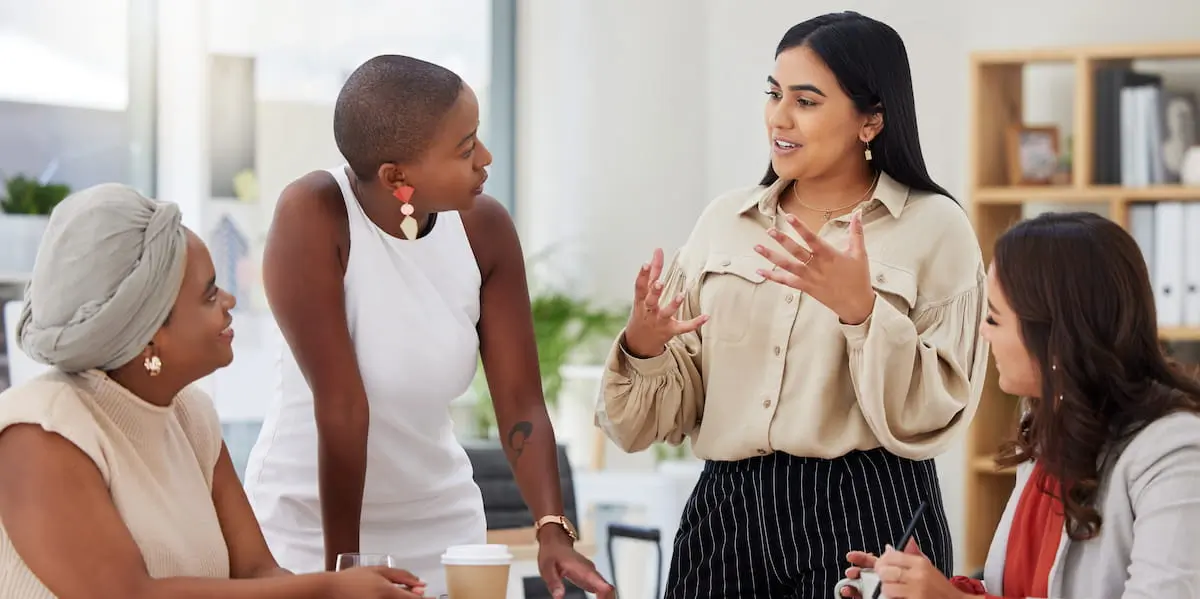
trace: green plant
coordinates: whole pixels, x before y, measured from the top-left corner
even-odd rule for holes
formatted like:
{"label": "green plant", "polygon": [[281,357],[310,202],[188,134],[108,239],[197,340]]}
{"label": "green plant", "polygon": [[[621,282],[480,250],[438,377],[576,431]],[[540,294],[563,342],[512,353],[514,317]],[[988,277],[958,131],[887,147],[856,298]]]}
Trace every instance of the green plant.
{"label": "green plant", "polygon": [[36,179],[20,175],[5,179],[5,196],[0,202],[0,210],[8,214],[48,215],[54,207],[69,195],[71,191],[68,186],[61,184],[43,184]]}
{"label": "green plant", "polygon": [[[601,344],[606,349],[627,319],[629,309],[609,309],[559,291],[545,291],[531,295],[531,307],[543,392],[547,405],[552,407],[556,405],[563,386],[562,367],[575,360],[595,358],[599,351],[596,345]],[[481,366],[472,385],[478,401],[475,405],[476,429],[487,434],[494,433],[495,419],[484,373]]]}

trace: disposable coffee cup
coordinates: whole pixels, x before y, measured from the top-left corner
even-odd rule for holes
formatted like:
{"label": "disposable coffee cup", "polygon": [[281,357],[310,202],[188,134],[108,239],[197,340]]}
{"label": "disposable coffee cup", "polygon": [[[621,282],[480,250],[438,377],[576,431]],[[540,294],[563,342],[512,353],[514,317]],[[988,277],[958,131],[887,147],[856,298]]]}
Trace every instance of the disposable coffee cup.
{"label": "disposable coffee cup", "polygon": [[506,545],[496,544],[462,545],[448,548],[441,559],[445,574],[449,599],[506,599],[509,573],[513,557]]}

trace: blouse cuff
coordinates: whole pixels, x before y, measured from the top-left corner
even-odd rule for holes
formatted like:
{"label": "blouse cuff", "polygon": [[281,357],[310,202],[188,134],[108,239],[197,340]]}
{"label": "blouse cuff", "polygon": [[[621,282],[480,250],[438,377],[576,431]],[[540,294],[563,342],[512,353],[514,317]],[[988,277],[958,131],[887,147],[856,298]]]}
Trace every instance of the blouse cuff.
{"label": "blouse cuff", "polygon": [[[839,323],[851,351],[861,351],[867,340],[872,327],[882,327],[897,339],[903,339],[905,328],[912,330],[911,321],[908,315],[901,312],[880,294],[876,293],[872,311],[866,320],[856,325]],[[899,323],[900,329],[896,328]],[[909,336],[913,335],[910,331]]]}
{"label": "blouse cuff", "polygon": [[674,360],[669,349],[665,348],[660,354],[647,358],[635,357],[626,347],[624,330],[618,338],[617,344],[623,360],[631,367],[636,374],[645,377],[651,377],[663,375],[669,372],[674,364]]}

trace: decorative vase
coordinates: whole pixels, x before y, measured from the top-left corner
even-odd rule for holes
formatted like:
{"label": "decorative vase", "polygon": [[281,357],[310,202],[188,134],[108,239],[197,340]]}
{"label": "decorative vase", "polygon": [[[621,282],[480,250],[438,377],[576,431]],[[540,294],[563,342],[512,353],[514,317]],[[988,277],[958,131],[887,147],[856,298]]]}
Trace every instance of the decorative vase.
{"label": "decorative vase", "polygon": [[1183,185],[1192,186],[1200,186],[1200,146],[1192,146],[1184,153],[1180,169],[1180,180]]}
{"label": "decorative vase", "polygon": [[25,279],[32,273],[38,249],[48,221],[48,216],[41,215],[11,214],[0,214],[0,240],[4,240],[4,251],[0,252],[0,278]]}

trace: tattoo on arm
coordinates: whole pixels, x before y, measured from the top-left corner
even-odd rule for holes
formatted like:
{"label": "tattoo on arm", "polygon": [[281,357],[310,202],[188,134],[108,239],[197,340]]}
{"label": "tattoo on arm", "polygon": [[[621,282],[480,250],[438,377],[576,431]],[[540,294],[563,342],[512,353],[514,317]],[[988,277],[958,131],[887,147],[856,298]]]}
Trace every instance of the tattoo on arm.
{"label": "tattoo on arm", "polygon": [[519,458],[529,437],[532,435],[533,429],[532,423],[528,421],[520,421],[513,425],[508,433],[507,440],[509,448],[514,452],[514,461]]}

